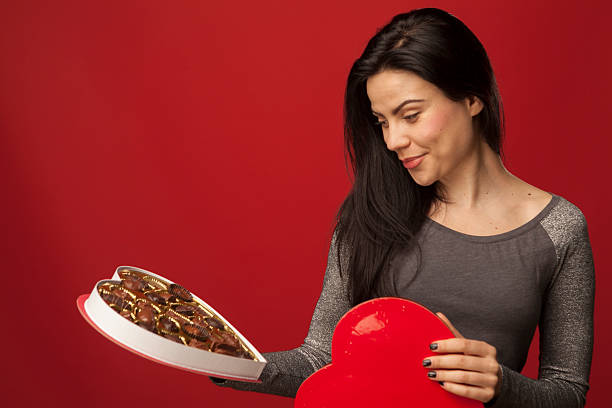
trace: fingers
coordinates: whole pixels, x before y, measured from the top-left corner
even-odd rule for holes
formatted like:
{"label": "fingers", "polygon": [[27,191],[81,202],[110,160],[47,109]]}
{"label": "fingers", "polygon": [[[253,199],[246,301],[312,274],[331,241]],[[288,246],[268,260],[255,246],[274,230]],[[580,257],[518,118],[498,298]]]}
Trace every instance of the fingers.
{"label": "fingers", "polygon": [[458,383],[448,382],[444,382],[442,385],[443,388],[449,392],[457,395],[477,400],[485,403],[489,401],[493,398],[495,394],[494,390],[490,387],[485,388],[472,386]]}
{"label": "fingers", "polygon": [[449,369],[473,371],[477,372],[486,373],[496,376],[498,369],[497,362],[492,359],[460,354],[448,354],[450,355],[436,356],[432,356],[423,360],[423,366],[428,368],[429,370],[444,369],[449,370]]}
{"label": "fingers", "polygon": [[445,353],[462,353],[470,355],[488,357],[486,356],[496,357],[496,348],[483,341],[466,339],[464,338],[451,338],[449,339],[439,340],[432,343],[430,347],[434,352],[442,354]]}
{"label": "fingers", "polygon": [[428,372],[428,376],[431,380],[440,381],[445,384],[450,383],[461,384],[485,388],[490,388],[494,389],[497,383],[497,376],[493,374],[469,371],[457,370],[448,370],[432,371],[434,370]]}
{"label": "fingers", "polygon": [[437,354],[430,356],[423,360],[423,366],[427,368],[427,375],[430,380],[438,381],[445,390],[454,394],[488,403],[495,395],[500,385],[500,367],[497,361],[497,351],[495,347],[483,341],[467,339],[457,330],[443,313],[439,312],[435,314],[448,326],[455,338],[437,340],[430,344],[430,349]]}

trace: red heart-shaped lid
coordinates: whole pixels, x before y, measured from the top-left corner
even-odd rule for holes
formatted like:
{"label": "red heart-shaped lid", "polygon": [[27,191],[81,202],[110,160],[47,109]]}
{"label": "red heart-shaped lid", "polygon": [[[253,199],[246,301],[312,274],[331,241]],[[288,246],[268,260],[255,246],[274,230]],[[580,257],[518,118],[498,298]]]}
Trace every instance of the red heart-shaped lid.
{"label": "red heart-shaped lid", "polygon": [[360,304],[353,308],[340,319],[332,337],[332,362],[314,373],[303,382],[296,395],[294,408],[371,407],[375,406],[394,407],[419,406],[461,408],[471,408],[482,407],[482,403],[452,394],[427,377],[427,369],[422,366],[422,359],[435,354],[428,347],[432,341],[455,337],[441,319],[420,304],[404,299],[388,297],[374,299]]}

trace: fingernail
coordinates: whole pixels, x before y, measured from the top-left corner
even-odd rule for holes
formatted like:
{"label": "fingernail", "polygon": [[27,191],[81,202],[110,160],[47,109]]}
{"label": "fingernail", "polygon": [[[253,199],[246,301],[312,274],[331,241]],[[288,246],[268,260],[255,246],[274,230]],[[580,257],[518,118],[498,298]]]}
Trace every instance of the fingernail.
{"label": "fingernail", "polygon": [[431,364],[431,360],[429,359],[424,359],[422,363],[424,367],[430,366]]}
{"label": "fingernail", "polygon": [[429,378],[435,378],[436,376],[436,372],[434,371],[429,371],[427,374]]}
{"label": "fingernail", "polygon": [[433,350],[437,350],[438,346],[438,344],[436,343],[431,343],[430,345],[430,349]]}
{"label": "fingernail", "polygon": [[444,382],[442,381],[437,382],[442,386],[444,386]]}

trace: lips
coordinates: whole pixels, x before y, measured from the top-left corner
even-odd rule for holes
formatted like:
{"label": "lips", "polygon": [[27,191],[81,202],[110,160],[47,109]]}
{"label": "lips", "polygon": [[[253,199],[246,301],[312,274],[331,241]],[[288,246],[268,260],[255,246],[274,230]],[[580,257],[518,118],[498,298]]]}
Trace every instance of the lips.
{"label": "lips", "polygon": [[406,162],[412,161],[417,159],[425,155],[425,153],[422,154],[413,156],[411,156],[400,160],[405,163]]}
{"label": "lips", "polygon": [[401,160],[406,168],[411,169],[416,167],[420,164],[423,159],[425,155],[426,154],[422,154],[417,156],[412,156]]}

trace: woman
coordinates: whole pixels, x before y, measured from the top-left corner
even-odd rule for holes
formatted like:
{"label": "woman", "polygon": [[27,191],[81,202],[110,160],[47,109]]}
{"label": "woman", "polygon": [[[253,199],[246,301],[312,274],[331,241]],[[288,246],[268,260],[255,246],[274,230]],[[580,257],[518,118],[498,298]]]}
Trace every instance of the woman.
{"label": "woman", "polygon": [[[594,284],[594,269],[585,219],[579,209],[565,199],[527,184],[505,170],[500,157],[503,125],[503,110],[492,68],[482,44],[461,21],[440,9],[424,8],[396,16],[373,37],[350,71],[345,96],[345,139],[354,175],[354,184],[339,211],[329,253],[323,286],[304,345],[292,350],[263,354],[269,362],[261,376],[261,385],[213,379],[218,385],[293,397],[304,379],[331,360],[331,339],[336,322],[354,305],[377,296],[396,296],[411,299],[436,312],[446,321],[458,338],[438,340],[423,364],[424,374],[452,393],[481,401],[490,407],[580,407],[585,404],[592,355]],[[540,360],[538,381],[520,375],[537,324],[540,328]]]}

